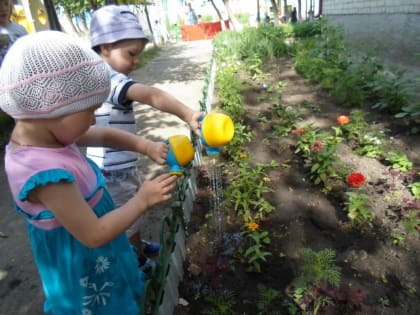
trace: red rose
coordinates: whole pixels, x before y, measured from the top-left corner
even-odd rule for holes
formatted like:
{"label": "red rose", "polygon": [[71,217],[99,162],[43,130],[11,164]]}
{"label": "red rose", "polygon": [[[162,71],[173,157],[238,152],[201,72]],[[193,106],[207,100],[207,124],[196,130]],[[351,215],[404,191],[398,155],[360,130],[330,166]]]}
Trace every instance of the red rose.
{"label": "red rose", "polygon": [[365,177],[360,173],[353,173],[349,175],[347,179],[348,184],[352,187],[358,188],[364,185],[365,183]]}
{"label": "red rose", "polygon": [[349,117],[345,115],[340,115],[342,116],[337,117],[337,123],[340,125],[344,125],[349,123],[350,121]]}

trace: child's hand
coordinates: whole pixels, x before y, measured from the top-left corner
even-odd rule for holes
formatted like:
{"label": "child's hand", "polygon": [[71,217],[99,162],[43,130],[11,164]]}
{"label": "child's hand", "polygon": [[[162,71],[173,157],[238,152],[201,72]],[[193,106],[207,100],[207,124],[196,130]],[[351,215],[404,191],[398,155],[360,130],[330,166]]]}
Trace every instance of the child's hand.
{"label": "child's hand", "polygon": [[150,159],[157,163],[161,165],[165,164],[169,149],[168,145],[163,142],[158,142],[150,141],[150,142],[147,147],[146,154]]}
{"label": "child's hand", "polygon": [[135,196],[139,198],[148,206],[146,207],[149,208],[157,204],[170,200],[172,197],[171,191],[172,192],[176,186],[177,176],[166,173],[157,177],[152,180],[146,180],[141,186],[139,190]]}
{"label": "child's hand", "polygon": [[200,137],[201,135],[199,128],[200,128],[201,124],[200,118],[205,114],[202,112],[194,112],[192,116],[191,115],[191,119],[188,123],[190,127],[197,136]]}

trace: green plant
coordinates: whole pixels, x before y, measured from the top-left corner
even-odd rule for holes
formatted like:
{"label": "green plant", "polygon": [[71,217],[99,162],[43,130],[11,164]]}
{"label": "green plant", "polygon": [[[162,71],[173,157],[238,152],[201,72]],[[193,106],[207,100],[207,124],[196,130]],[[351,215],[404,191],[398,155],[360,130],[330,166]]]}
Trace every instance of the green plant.
{"label": "green plant", "polygon": [[351,222],[353,224],[357,226],[363,226],[367,223],[372,221],[375,217],[375,216],[371,209],[370,204],[370,200],[368,195],[362,193],[350,192],[345,192],[349,199],[344,203],[347,207],[348,214],[347,215]]}
{"label": "green plant", "polygon": [[281,96],[283,92],[283,88],[287,86],[287,83],[282,81],[279,81],[275,86],[276,91],[279,96]]}
{"label": "green plant", "polygon": [[327,296],[319,295],[317,295],[312,298],[314,298],[312,315],[316,315],[319,314],[320,309],[323,307],[330,305],[334,305],[334,302],[331,297]]}
{"label": "green plant", "polygon": [[291,107],[293,106],[274,105],[274,111],[279,120],[274,126],[274,135],[279,136],[286,136],[292,131],[296,129],[296,122],[302,119],[301,110],[300,106]]}
{"label": "green plant", "polygon": [[[333,136],[326,132],[315,129],[310,125],[303,127],[305,132],[301,134],[297,142],[295,153],[300,153],[303,157],[305,161],[305,168],[309,169],[309,178],[317,185],[321,184],[323,187],[323,192],[328,193],[332,188],[332,181],[335,179],[339,179],[343,178],[344,169],[340,159],[336,153],[337,145],[342,139],[336,135]],[[339,130],[335,129],[336,133]]]}
{"label": "green plant", "polygon": [[230,143],[226,147],[225,145],[224,151],[232,161],[234,163],[241,159],[241,154],[243,154],[245,145],[252,140],[252,134],[250,130],[250,127],[239,122],[235,122],[234,129],[234,136]]}
{"label": "green plant", "polygon": [[253,80],[258,80],[263,78],[264,74],[261,68],[263,63],[260,57],[256,54],[254,54],[245,60],[245,66],[246,70],[250,73]]}
{"label": "green plant", "polygon": [[237,173],[224,191],[225,199],[228,205],[232,204],[234,209],[239,216],[242,216],[245,223],[249,223],[258,221],[273,210],[273,206],[264,198],[264,194],[272,191],[267,184],[269,179],[264,169],[278,167],[278,163],[274,161],[267,164],[262,163],[258,163],[255,165],[251,165],[248,156],[238,161],[237,169]]}
{"label": "green plant", "polygon": [[368,124],[365,119],[365,112],[361,110],[352,110],[349,117],[350,119],[349,123],[347,124],[342,125],[341,128],[343,131],[343,136],[348,140],[355,140],[359,143],[362,136],[363,135],[364,135],[369,125]]}
{"label": "green plant", "polygon": [[[313,158],[311,162],[306,164],[306,167],[310,168],[310,178],[316,185],[321,184],[324,186],[323,191],[328,192],[332,189],[331,182],[332,178],[338,178],[340,177],[334,165],[340,161],[339,157],[336,154],[336,147],[337,143],[334,142],[335,140],[331,138],[323,138],[326,143],[325,148],[320,151],[313,154]],[[315,143],[314,146],[318,144],[323,145],[322,141],[318,139]]]}
{"label": "green plant", "polygon": [[417,289],[415,285],[414,284],[405,282],[403,285],[404,287],[410,295],[415,295],[417,291]]}
{"label": "green plant", "polygon": [[220,32],[213,41],[213,45],[217,50],[218,54],[224,58],[228,56],[235,56],[238,60],[245,61],[250,58],[258,58],[264,61],[268,60],[274,57],[284,56],[288,51],[288,47],[284,41],[285,36],[283,27],[262,26],[257,28],[244,28],[242,32]]}
{"label": "green plant", "polygon": [[322,25],[323,26],[324,26],[326,22],[326,18],[320,18],[322,19],[311,21],[305,21],[305,22],[294,25],[293,30],[295,37],[305,38],[306,37],[312,37],[321,34]]}
{"label": "green plant", "polygon": [[212,292],[204,299],[210,303],[209,309],[204,310],[203,314],[208,315],[235,315],[233,308],[236,303],[234,294],[230,291],[225,291],[221,292]]}
{"label": "green plant", "polygon": [[260,124],[265,124],[269,121],[268,120],[267,116],[265,116],[260,113],[258,113],[257,116],[258,116],[258,120]]}
{"label": "green plant", "polygon": [[236,74],[236,67],[232,66],[226,66],[226,67],[218,71],[216,77],[216,84],[218,88],[218,96],[222,105],[223,111],[227,113],[234,121],[241,121],[244,111],[241,98],[242,82],[237,79]]}
{"label": "green plant", "polygon": [[281,295],[280,291],[267,287],[262,284],[257,284],[257,289],[259,292],[260,298],[257,303],[258,314],[256,315],[262,315],[267,314],[274,315],[274,313],[273,312],[269,312],[269,308],[272,302],[280,297]]}
{"label": "green plant", "polygon": [[341,280],[341,270],[335,263],[335,252],[331,249],[324,249],[318,252],[316,252],[308,248],[304,248],[300,250],[302,262],[300,268],[301,274],[295,281],[295,289],[293,295],[294,302],[299,305],[303,300],[305,302],[307,310],[310,303],[311,305],[312,311],[307,314],[318,314],[321,308],[325,306],[335,304],[330,296],[322,294],[321,287],[325,287],[325,283],[334,287],[338,287]]}
{"label": "green plant", "polygon": [[386,307],[390,306],[390,302],[388,298],[384,297],[381,297],[378,302],[379,302],[380,305],[384,307]]}
{"label": "green plant", "polygon": [[[396,69],[380,72],[379,71],[376,75],[367,85],[372,93],[378,101],[373,106],[373,108],[389,110],[392,113],[397,114],[399,113],[398,117],[404,116],[401,112],[409,114],[410,112],[404,110],[411,109],[412,103],[417,104],[415,92],[419,82],[419,77],[413,77],[407,76],[404,69]],[[412,114],[416,114],[415,110]]]}
{"label": "green plant", "polygon": [[394,245],[400,245],[404,243],[406,238],[404,233],[399,232],[395,231],[391,234],[392,238],[392,241]]}
{"label": "green plant", "polygon": [[300,251],[302,262],[300,268],[301,274],[296,281],[297,287],[311,287],[309,286],[319,287],[323,281],[335,287],[340,284],[341,274],[341,269],[335,263],[335,251],[331,249],[327,248],[317,252],[308,248],[304,248]]}
{"label": "green plant", "polygon": [[249,271],[261,272],[260,262],[266,260],[266,256],[271,255],[271,253],[264,250],[264,246],[270,243],[269,234],[265,231],[259,231],[257,223],[269,213],[273,211],[274,207],[264,198],[264,194],[273,191],[266,185],[270,181],[264,169],[269,167],[273,168],[278,167],[278,163],[274,161],[268,164],[257,163],[256,165],[251,165],[249,155],[243,155],[239,161],[237,166],[238,170],[233,179],[224,191],[225,201],[225,205],[232,206],[238,216],[241,217],[244,223],[243,234],[247,240],[246,244],[246,248],[240,248],[240,252],[249,265]]}
{"label": "green plant", "polygon": [[420,200],[420,182],[414,182],[409,185],[409,187],[411,191],[411,192],[416,200]]}
{"label": "green plant", "polygon": [[390,151],[385,159],[386,160],[390,162],[393,169],[397,169],[402,171],[405,172],[411,170],[413,166],[413,164],[408,158],[406,154],[398,150],[393,150],[391,151]]}
{"label": "green plant", "polygon": [[401,223],[404,227],[408,235],[417,234],[420,229],[420,210],[413,209],[408,211],[406,215],[405,214],[401,222]]}
{"label": "green plant", "polygon": [[369,132],[359,139],[359,142],[356,147],[355,152],[360,155],[372,158],[378,158],[383,156],[385,151],[385,138],[384,133],[378,132]]}
{"label": "green plant", "polygon": [[249,228],[250,225],[246,224],[244,228],[245,231],[243,233],[247,240],[247,248],[239,251],[243,256],[246,260],[249,266],[247,270],[250,272],[261,272],[261,267],[260,262],[263,261],[265,262],[267,256],[271,255],[271,252],[264,250],[265,245],[267,245],[271,242],[267,231],[259,231],[258,226],[254,229]]}
{"label": "green plant", "polygon": [[296,147],[294,153],[300,155],[304,158],[309,158],[311,153],[311,149],[313,144],[317,140],[318,136],[317,133],[320,131],[312,125],[314,124],[308,124],[299,129],[302,130],[302,131],[296,144]]}

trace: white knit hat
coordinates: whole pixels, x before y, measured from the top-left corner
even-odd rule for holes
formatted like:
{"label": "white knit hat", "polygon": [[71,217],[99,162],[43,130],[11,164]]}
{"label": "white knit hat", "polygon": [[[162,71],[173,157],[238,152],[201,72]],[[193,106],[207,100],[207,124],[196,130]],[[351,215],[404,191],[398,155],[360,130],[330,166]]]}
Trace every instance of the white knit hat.
{"label": "white knit hat", "polygon": [[137,17],[130,9],[127,5],[109,5],[102,7],[95,11],[92,16],[90,25],[91,43],[91,47],[95,47],[102,44],[110,44],[121,40],[132,39],[142,39],[148,41],[148,38],[145,34],[139,22]]}
{"label": "white knit hat", "polygon": [[58,31],[43,31],[24,36],[18,39],[9,50],[0,69],[0,108],[15,119],[30,118],[54,118],[81,111],[104,102],[110,92],[110,82],[108,68],[101,58],[94,51],[71,36]]}

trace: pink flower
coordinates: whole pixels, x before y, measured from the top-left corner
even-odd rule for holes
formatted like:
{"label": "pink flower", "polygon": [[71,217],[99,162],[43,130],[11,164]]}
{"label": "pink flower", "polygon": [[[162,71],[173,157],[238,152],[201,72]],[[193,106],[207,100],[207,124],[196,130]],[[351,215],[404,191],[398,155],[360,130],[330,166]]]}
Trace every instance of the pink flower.
{"label": "pink flower", "polygon": [[319,152],[323,150],[324,148],[324,144],[320,141],[322,140],[318,139],[314,142],[316,143],[312,145],[312,151],[315,152]]}
{"label": "pink flower", "polygon": [[348,184],[352,187],[358,188],[364,185],[366,180],[365,179],[364,175],[360,173],[352,173],[348,176],[347,180]]}

